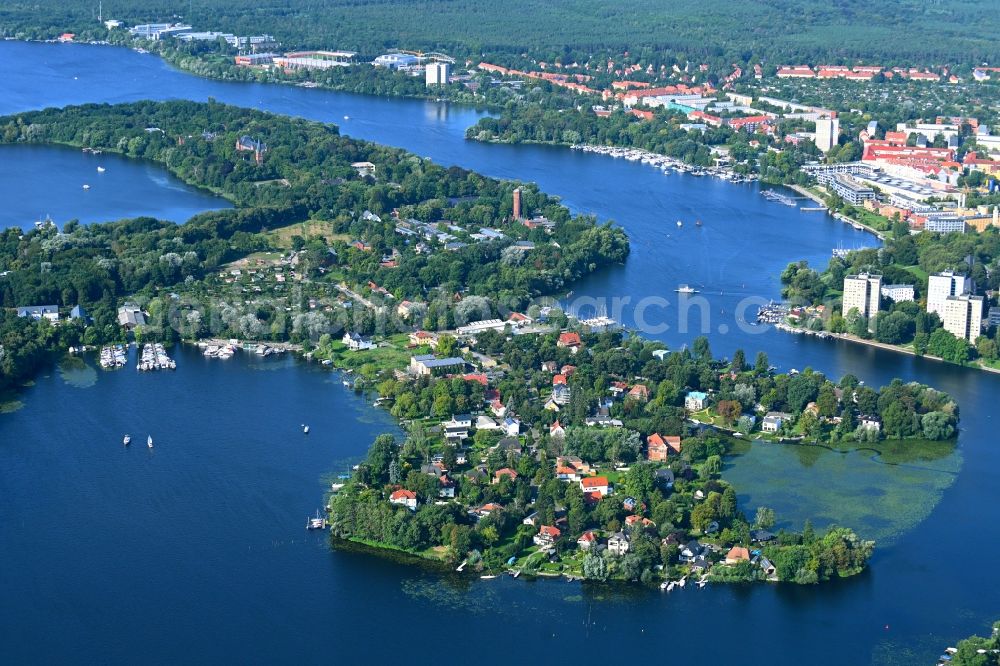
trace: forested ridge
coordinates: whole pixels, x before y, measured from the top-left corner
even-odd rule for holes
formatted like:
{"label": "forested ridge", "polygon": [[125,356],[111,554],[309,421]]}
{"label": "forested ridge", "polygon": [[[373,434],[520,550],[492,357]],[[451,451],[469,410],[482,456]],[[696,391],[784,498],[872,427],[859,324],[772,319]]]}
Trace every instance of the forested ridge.
{"label": "forested ridge", "polygon": [[[288,2],[250,5],[234,0],[146,0],[119,6],[105,5],[105,17],[134,23],[181,18],[204,30],[220,30],[243,34],[272,33],[289,48],[346,48],[373,56],[390,47],[448,51],[464,57],[501,56],[514,63],[524,54],[541,59],[584,62],[596,54],[631,52],[634,56],[653,59],[764,61],[862,59],[890,64],[976,63],[999,59],[1000,15],[991,1],[843,0],[833,3],[816,0],[782,0],[734,3],[727,0],[692,0],[616,2],[569,0],[553,3],[535,3],[521,0],[493,3],[476,0],[384,0],[371,2],[354,0],[292,0]],[[65,0],[44,6],[21,1],[0,6],[0,27],[9,34],[48,36],[67,30],[82,31],[97,24],[94,3],[89,0]]]}

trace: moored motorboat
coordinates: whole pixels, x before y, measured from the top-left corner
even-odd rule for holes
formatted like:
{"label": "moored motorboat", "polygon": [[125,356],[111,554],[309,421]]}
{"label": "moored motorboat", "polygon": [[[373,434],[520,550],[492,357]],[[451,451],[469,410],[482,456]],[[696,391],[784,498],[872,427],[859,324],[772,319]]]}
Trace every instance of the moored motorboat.
{"label": "moored motorboat", "polygon": [[123,444],[124,446],[128,446],[131,442],[131,438],[129,434],[126,434],[123,439]]}
{"label": "moored motorboat", "polygon": [[150,434],[147,439],[147,445],[149,449],[153,448],[153,440]]}

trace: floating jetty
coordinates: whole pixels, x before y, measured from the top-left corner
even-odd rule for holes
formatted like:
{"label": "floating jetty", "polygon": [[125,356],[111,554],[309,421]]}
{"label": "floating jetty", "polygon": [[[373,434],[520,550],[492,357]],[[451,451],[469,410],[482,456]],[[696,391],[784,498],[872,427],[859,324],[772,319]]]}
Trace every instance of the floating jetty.
{"label": "floating jetty", "polygon": [[711,176],[736,183],[755,181],[757,176],[740,174],[726,167],[701,167],[688,164],[680,160],[650,151],[634,148],[578,144],[571,146],[571,149],[589,153],[593,153],[642,163],[661,170],[664,174],[677,173],[685,173],[696,176]]}
{"label": "floating jetty", "polygon": [[127,349],[122,345],[115,345],[113,346],[107,346],[102,348],[100,354],[100,366],[105,369],[118,368],[124,367],[127,362]]}
{"label": "floating jetty", "polygon": [[137,370],[144,371],[162,370],[169,369],[171,370],[176,369],[176,364],[166,353],[162,344],[158,343],[144,344],[142,350],[140,359],[136,366]]}
{"label": "floating jetty", "polygon": [[797,207],[798,205],[795,198],[773,190],[767,189],[769,190],[761,190],[761,193],[766,199],[780,203],[790,207]]}
{"label": "floating jetty", "polygon": [[783,322],[789,313],[789,308],[781,303],[777,304],[772,301],[768,304],[760,307],[757,314],[756,323],[779,324]]}

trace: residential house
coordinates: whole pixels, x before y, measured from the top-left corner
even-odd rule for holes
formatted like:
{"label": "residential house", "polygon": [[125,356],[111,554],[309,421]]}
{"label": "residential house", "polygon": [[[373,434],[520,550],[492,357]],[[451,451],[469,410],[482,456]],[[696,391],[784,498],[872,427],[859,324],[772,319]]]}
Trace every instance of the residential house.
{"label": "residential house", "polygon": [[629,537],[624,532],[617,532],[608,539],[608,550],[613,554],[617,556],[623,556],[629,551],[630,547]]}
{"label": "residential house", "polygon": [[872,430],[878,432],[881,430],[881,421],[877,416],[869,415],[860,415],[858,421],[859,421],[859,425],[867,430]]}
{"label": "residential house", "polygon": [[561,530],[554,526],[543,525],[539,528],[539,532],[533,538],[534,543],[540,547],[548,547],[554,545],[561,535]]}
{"label": "residential house", "polygon": [[557,343],[557,347],[569,348],[574,354],[583,345],[579,334],[575,332],[564,332],[559,335]]}
{"label": "residential house", "polygon": [[733,546],[726,555],[725,562],[728,565],[732,565],[742,561],[750,561],[750,554],[747,548],[740,546]]}
{"label": "residential house", "polygon": [[45,319],[53,323],[58,323],[59,317],[58,306],[54,305],[43,305],[41,306],[25,306],[17,308],[17,316],[21,318],[30,318],[36,321]]}
{"label": "residential house", "polygon": [[565,437],[565,429],[561,425],[558,419],[550,426],[549,434],[551,438],[561,438]]}
{"label": "residential house", "polygon": [[440,498],[450,499],[454,499],[456,492],[455,482],[446,476],[439,477],[440,486],[438,494]]}
{"label": "residential house", "polygon": [[441,426],[447,441],[452,444],[459,443],[469,437],[469,430],[472,426],[471,416],[467,414],[453,416],[450,420],[442,422]]}
{"label": "residential house", "polygon": [[376,346],[372,340],[357,333],[345,332],[345,333],[342,339],[343,344],[347,345],[350,351],[355,351],[374,349]]}
{"label": "residential house", "polygon": [[647,386],[643,384],[636,384],[628,391],[628,397],[637,401],[645,403],[649,398],[649,391]]}
{"label": "residential house", "polygon": [[521,423],[519,419],[509,416],[504,419],[502,430],[509,436],[517,436],[520,432]]}
{"label": "residential house", "polygon": [[506,454],[512,454],[516,457],[521,456],[523,451],[520,441],[515,437],[505,437],[498,442],[497,449]]}
{"label": "residential house", "polygon": [[513,481],[517,479],[518,475],[516,471],[510,468],[503,468],[495,471],[493,478],[493,484],[499,484],[504,478],[508,478]]}
{"label": "residential house", "polygon": [[69,316],[70,320],[81,320],[85,323],[89,323],[91,319],[83,307],[78,304],[72,308]]}
{"label": "residential house", "polygon": [[696,559],[704,554],[704,548],[698,541],[693,540],[681,547],[678,557],[681,562],[686,563],[693,563]]}
{"label": "residential house", "polygon": [[532,512],[522,520],[522,524],[532,526],[536,526],[539,521],[539,517],[538,512]]}
{"label": "residential house", "polygon": [[762,421],[761,428],[762,432],[769,433],[777,433],[781,428],[784,423],[792,419],[792,415],[787,413],[771,411],[766,414]]}
{"label": "residential house", "polygon": [[389,500],[392,504],[404,506],[412,511],[415,511],[417,507],[417,498],[415,493],[406,489],[400,489],[391,493]]}
{"label": "residential house", "polygon": [[762,555],[757,558],[757,563],[761,568],[764,572],[767,577],[772,577],[776,575],[776,569],[772,563],[765,557]]}
{"label": "residential house", "polygon": [[513,326],[516,327],[526,326],[531,324],[533,320],[529,317],[521,313],[513,312],[508,318],[507,322]]}
{"label": "residential house", "polygon": [[561,408],[559,404],[554,397],[551,397],[544,403],[543,408],[544,410],[554,412],[559,412]]}
{"label": "residential house", "polygon": [[497,430],[500,426],[495,420],[485,415],[478,415],[475,426],[477,430]]}
{"label": "residential house", "polygon": [[665,489],[672,489],[675,479],[673,471],[668,468],[661,468],[654,472],[655,482]]}
{"label": "residential house", "polygon": [[577,540],[577,544],[580,549],[585,551],[589,551],[597,545],[598,541],[595,531],[589,530],[583,533]]}
{"label": "residential house", "polygon": [[573,466],[561,466],[557,464],[555,471],[556,478],[560,480],[574,482],[579,481],[581,477],[580,473]]}
{"label": "residential house", "polygon": [[652,528],[656,526],[655,522],[645,517],[633,514],[626,517],[625,524],[630,527],[637,524],[641,525],[645,529]]}
{"label": "residential house", "polygon": [[581,488],[584,493],[597,493],[601,496],[605,496],[609,494],[609,483],[607,477],[603,476],[595,476],[583,478],[580,481]]}
{"label": "residential house", "polygon": [[409,343],[413,346],[432,345],[432,346],[437,344],[437,336],[432,333],[425,331],[416,331],[409,334]]}
{"label": "residential house", "polygon": [[414,313],[422,310],[424,306],[421,304],[412,302],[408,300],[403,300],[396,308],[397,315],[404,318],[408,318]]}
{"label": "residential house", "polygon": [[689,411],[700,411],[704,409],[708,406],[708,396],[706,393],[699,391],[689,391],[685,398],[685,408]]}
{"label": "residential house", "polygon": [[502,505],[495,503],[487,503],[473,510],[471,513],[479,518],[487,517],[488,516],[495,512],[501,511],[503,509]]}
{"label": "residential house", "polygon": [[568,455],[570,456],[557,456],[556,461],[556,466],[559,467],[561,466],[570,467],[576,470],[581,477],[590,475],[593,471],[590,465],[577,456]]}
{"label": "residential house", "polygon": [[[558,405],[565,405],[569,403],[571,398],[571,388],[564,383],[555,384],[552,391],[551,400]],[[557,377],[562,377],[562,375],[557,375]]]}
{"label": "residential house", "polygon": [[681,438],[678,436],[662,436],[658,433],[654,433],[647,438],[647,460],[654,462],[665,462],[671,452],[677,454],[681,452]]}

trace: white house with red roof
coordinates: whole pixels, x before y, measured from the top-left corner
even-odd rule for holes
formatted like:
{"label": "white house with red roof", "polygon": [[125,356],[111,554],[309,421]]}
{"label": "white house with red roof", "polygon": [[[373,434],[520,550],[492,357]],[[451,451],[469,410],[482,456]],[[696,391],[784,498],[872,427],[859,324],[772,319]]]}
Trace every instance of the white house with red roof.
{"label": "white house with red roof", "polygon": [[577,543],[578,547],[582,550],[589,550],[598,543],[598,538],[593,530],[586,531],[578,538]]}
{"label": "white house with red roof", "polygon": [[608,495],[610,487],[607,477],[603,476],[584,477],[580,481],[581,488],[585,494],[588,493],[598,493],[602,496]]}
{"label": "white house with red roof", "polygon": [[575,353],[581,347],[582,343],[579,333],[573,332],[564,332],[559,335],[557,343],[557,347],[570,348]]}
{"label": "white house with red roof", "polygon": [[555,438],[563,438],[565,435],[565,429],[561,425],[558,419],[550,426],[550,437]]}
{"label": "white house with red roof", "polygon": [[391,504],[403,506],[411,510],[416,510],[417,506],[417,497],[414,492],[406,489],[399,489],[390,494],[389,500]]}
{"label": "white house with red roof", "polygon": [[535,544],[541,547],[552,546],[561,535],[561,530],[553,526],[543,525],[539,528],[539,532],[534,536],[533,540]]}

